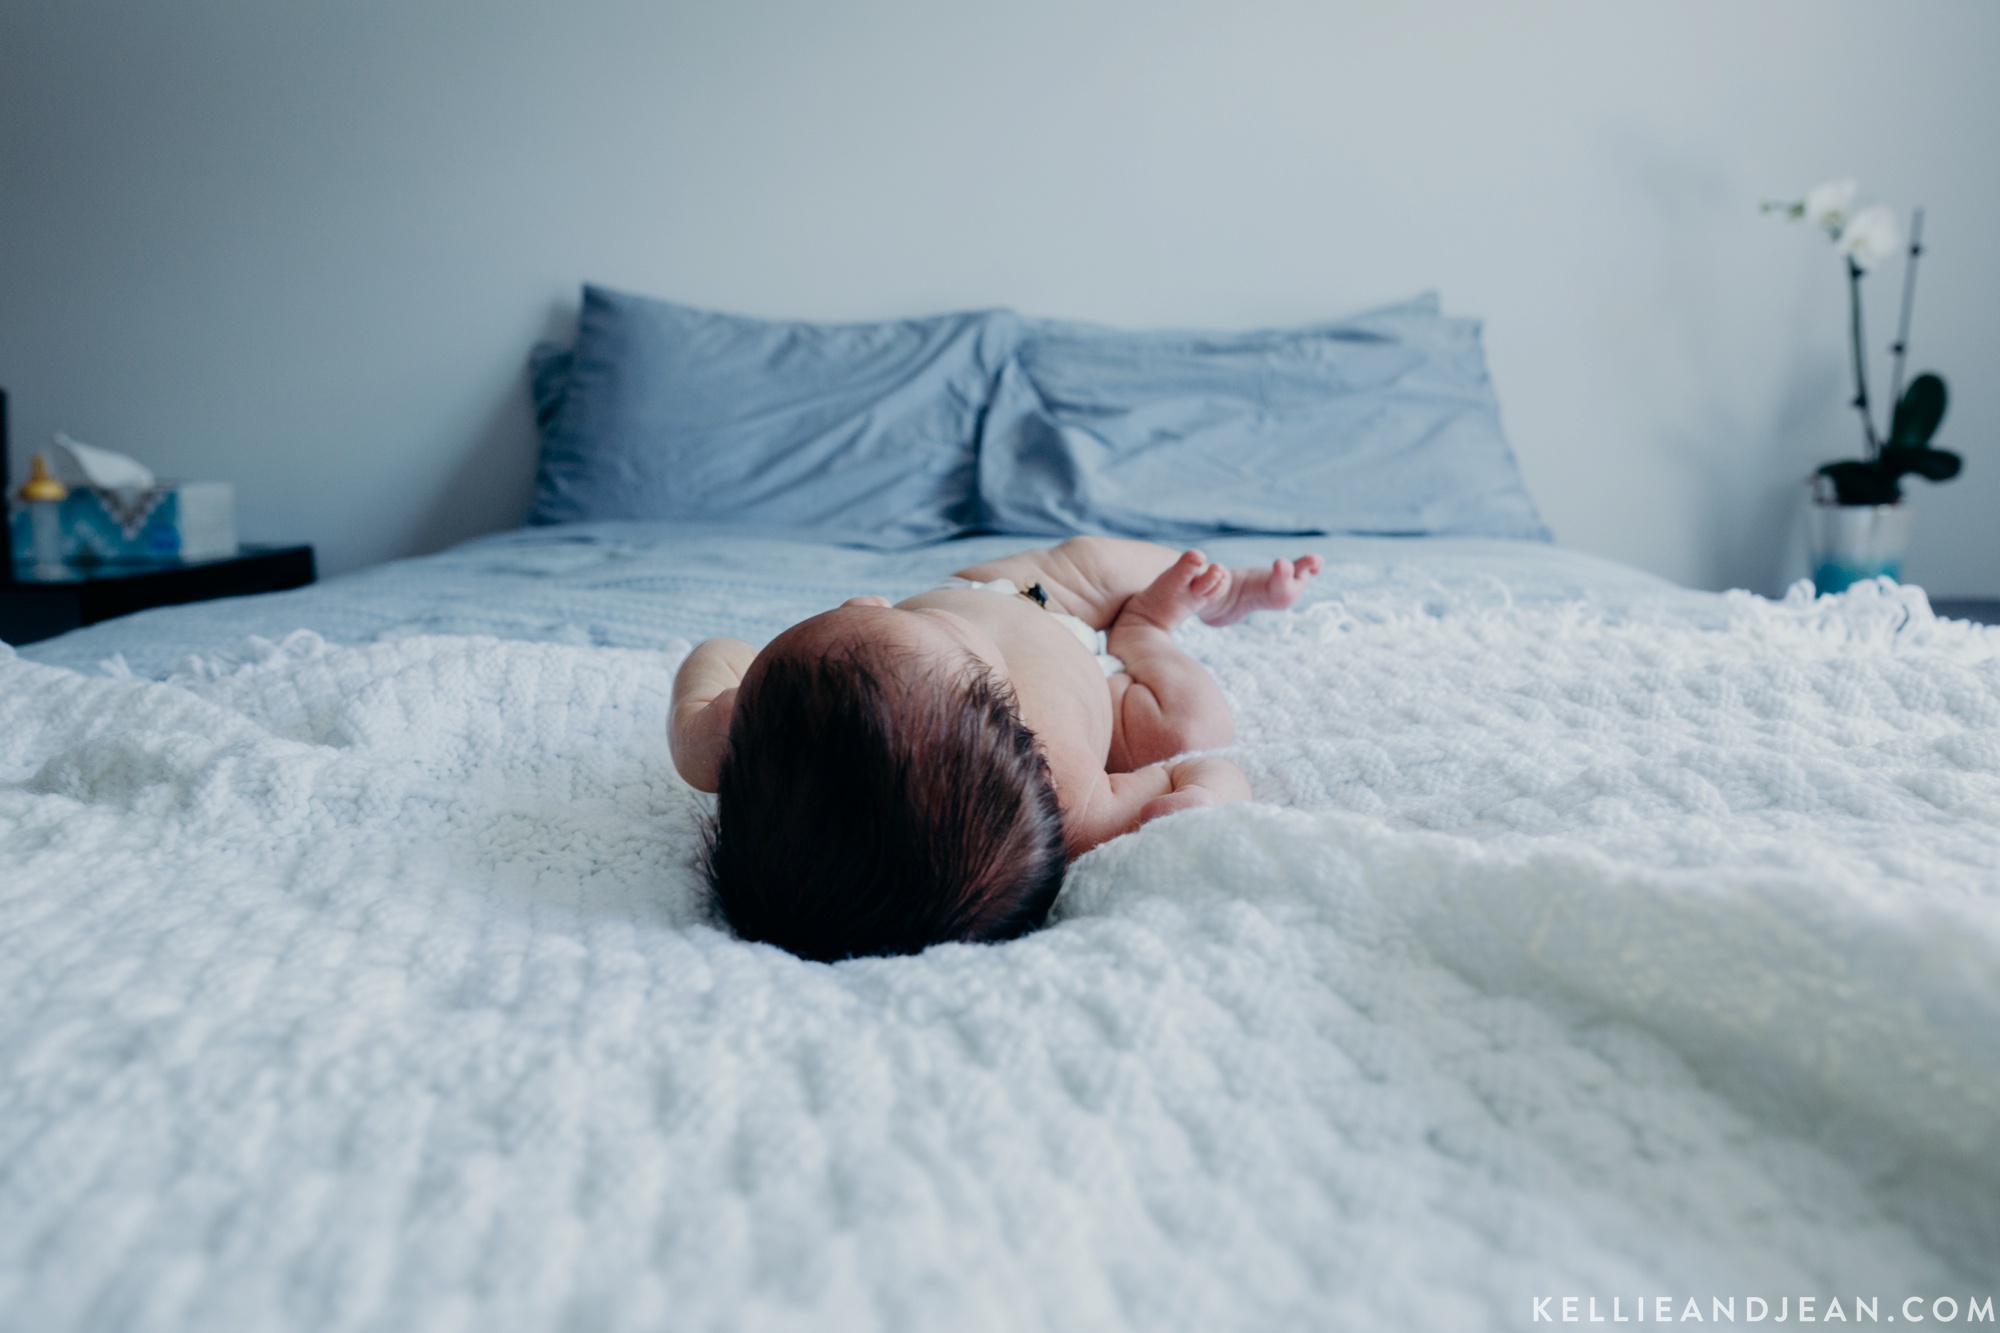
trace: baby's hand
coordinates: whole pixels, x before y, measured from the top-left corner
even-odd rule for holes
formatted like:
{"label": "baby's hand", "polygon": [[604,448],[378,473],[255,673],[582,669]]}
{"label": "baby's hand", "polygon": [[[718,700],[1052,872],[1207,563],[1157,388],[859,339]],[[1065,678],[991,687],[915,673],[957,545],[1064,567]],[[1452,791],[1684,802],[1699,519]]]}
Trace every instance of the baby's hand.
{"label": "baby's hand", "polygon": [[1251,799],[1250,783],[1240,769],[1230,761],[1209,755],[1167,763],[1158,763],[1130,773],[1100,774],[1074,811],[1066,810],[1065,819],[1069,853],[1074,857],[1111,839],[1131,832],[1148,821],[1186,808]]}
{"label": "baby's hand", "polygon": [[1213,756],[1205,756],[1172,765],[1168,772],[1174,786],[1169,792],[1146,803],[1140,811],[1138,821],[1141,825],[1162,816],[1195,807],[1250,800],[1251,792],[1247,776],[1233,762]]}

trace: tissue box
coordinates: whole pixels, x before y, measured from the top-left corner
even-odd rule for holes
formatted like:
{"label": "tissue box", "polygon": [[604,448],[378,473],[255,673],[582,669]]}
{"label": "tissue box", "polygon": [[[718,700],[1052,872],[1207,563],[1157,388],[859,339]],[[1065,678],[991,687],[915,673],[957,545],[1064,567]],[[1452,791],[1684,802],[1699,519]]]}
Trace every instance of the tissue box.
{"label": "tissue box", "polygon": [[[65,561],[75,563],[199,561],[234,557],[238,551],[235,522],[233,484],[225,482],[161,483],[143,491],[119,491],[77,486],[59,506]],[[9,525],[16,566],[24,566],[32,560],[32,526],[24,506],[15,505]]]}

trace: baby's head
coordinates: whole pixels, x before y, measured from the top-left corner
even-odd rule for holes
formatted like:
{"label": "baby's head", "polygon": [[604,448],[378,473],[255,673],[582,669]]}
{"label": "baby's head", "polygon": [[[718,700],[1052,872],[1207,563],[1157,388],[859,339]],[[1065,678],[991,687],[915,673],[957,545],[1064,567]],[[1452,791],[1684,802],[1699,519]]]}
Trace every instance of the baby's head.
{"label": "baby's head", "polygon": [[788,630],[757,656],[736,697],[718,783],[717,820],[710,844],[707,870],[719,909],[740,934],[815,960],[917,952],[935,942],[1009,939],[1041,925],[1060,886],[1066,861],[1062,813],[1034,735],[1019,719],[1010,687],[989,641],[956,616],[890,607],[879,599],[862,599]]}

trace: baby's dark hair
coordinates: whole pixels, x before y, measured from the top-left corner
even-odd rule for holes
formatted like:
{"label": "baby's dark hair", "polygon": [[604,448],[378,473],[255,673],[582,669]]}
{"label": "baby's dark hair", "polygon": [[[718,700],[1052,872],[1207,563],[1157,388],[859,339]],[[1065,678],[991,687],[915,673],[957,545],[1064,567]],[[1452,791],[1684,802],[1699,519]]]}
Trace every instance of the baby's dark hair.
{"label": "baby's dark hair", "polygon": [[771,658],[734,705],[705,866],[715,902],[732,927],[745,939],[774,943],[804,958],[829,961],[856,956],[915,953],[938,941],[1004,941],[1041,926],[1062,882],[1066,856],[1061,810],[1047,766],[1008,689],[974,658],[957,670],[939,670],[934,657],[894,646],[849,644],[822,656],[794,653]]}

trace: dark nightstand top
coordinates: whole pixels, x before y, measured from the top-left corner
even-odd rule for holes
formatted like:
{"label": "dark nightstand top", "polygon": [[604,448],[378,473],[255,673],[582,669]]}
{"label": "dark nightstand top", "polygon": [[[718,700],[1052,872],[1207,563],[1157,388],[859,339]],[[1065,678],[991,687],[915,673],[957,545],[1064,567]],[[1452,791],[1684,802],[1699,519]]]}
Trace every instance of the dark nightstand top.
{"label": "dark nightstand top", "polygon": [[2000,598],[1943,598],[1931,600],[1932,611],[1940,617],[1967,620],[1985,624],[2000,624]]}
{"label": "dark nightstand top", "polygon": [[68,568],[60,579],[38,579],[19,569],[13,582],[0,584],[0,641],[21,646],[90,624],[155,607],[291,589],[313,583],[316,573],[311,546],[275,547],[245,546],[233,557],[206,561],[151,564],[108,564]]}

